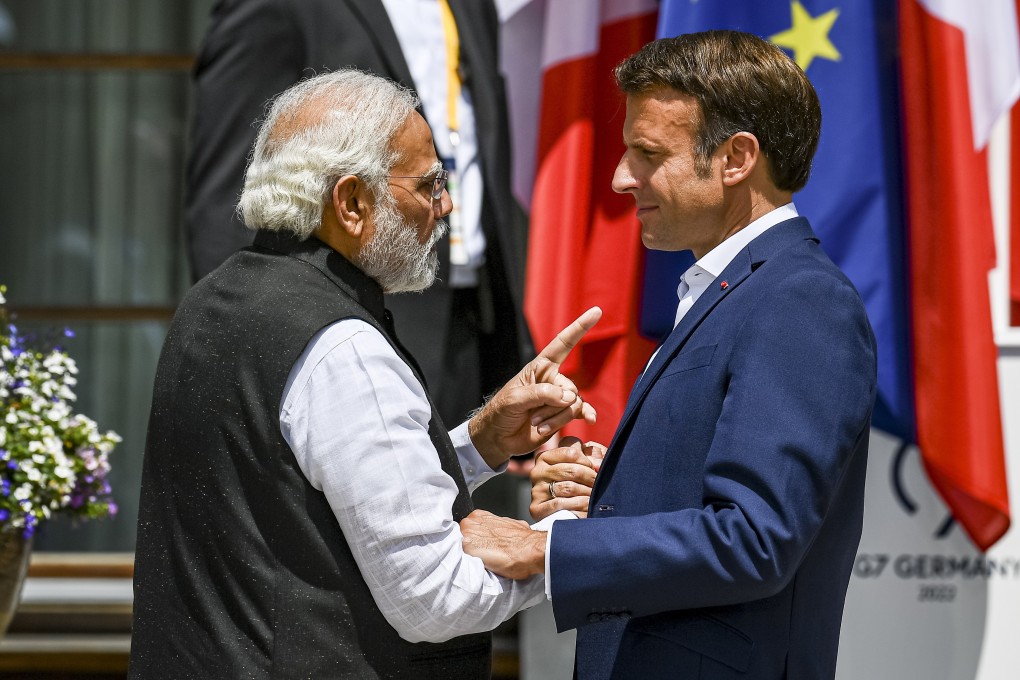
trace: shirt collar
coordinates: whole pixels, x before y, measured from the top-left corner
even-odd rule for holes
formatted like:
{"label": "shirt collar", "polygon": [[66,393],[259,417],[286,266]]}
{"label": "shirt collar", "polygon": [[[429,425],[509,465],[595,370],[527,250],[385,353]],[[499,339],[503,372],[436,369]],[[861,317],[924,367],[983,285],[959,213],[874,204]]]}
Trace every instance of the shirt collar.
{"label": "shirt collar", "polygon": [[792,202],[773,210],[759,218],[730,236],[694,263],[683,275],[678,290],[678,297],[682,297],[688,288],[695,292],[695,298],[712,281],[721,274],[740,251],[756,238],[775,225],[800,215]]}
{"label": "shirt collar", "polygon": [[696,264],[708,272],[714,277],[719,276],[741,250],[745,248],[750,242],[778,223],[797,217],[799,213],[793,203],[788,203],[764,215],[730,236],[698,260]]}

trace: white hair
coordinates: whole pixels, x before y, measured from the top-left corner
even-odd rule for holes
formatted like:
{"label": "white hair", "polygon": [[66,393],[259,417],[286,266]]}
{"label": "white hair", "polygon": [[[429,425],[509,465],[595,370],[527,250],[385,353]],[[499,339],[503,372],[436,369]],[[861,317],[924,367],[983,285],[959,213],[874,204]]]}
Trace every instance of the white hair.
{"label": "white hair", "polygon": [[322,213],[337,181],[347,174],[361,178],[375,197],[385,195],[386,176],[400,155],[389,147],[392,138],[420,103],[413,92],[381,77],[355,70],[338,70],[304,80],[277,96],[259,130],[246,173],[244,186],[237,209],[248,228],[292,232],[302,239],[308,238],[321,224]]}

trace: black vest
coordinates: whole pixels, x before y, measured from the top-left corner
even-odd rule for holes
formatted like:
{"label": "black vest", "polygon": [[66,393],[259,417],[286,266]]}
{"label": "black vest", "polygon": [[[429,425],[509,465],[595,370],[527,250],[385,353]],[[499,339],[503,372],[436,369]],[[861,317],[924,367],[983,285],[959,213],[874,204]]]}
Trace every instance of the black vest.
{"label": "black vest", "polygon": [[[492,640],[488,633],[460,637],[441,644],[404,642],[379,612],[324,495],[308,483],[280,432],[278,412],[288,372],[315,333],[336,320],[357,317],[378,328],[421,378],[415,366],[396,341],[379,286],[334,251],[314,238],[304,242],[278,234],[260,233],[253,246],[238,253],[187,293],[173,320],[158,364],[144,460],[136,555],[130,677],[153,678],[489,678]],[[429,433],[445,470],[461,490],[452,508],[454,520],[461,520],[473,507],[450,437],[433,408]]]}

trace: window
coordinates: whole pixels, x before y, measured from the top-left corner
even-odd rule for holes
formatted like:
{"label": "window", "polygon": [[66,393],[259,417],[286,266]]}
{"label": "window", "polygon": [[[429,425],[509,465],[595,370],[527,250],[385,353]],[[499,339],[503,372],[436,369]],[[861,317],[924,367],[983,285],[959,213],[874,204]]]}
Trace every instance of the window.
{"label": "window", "polygon": [[75,0],[0,0],[0,177],[0,281],[9,286],[8,300],[22,330],[71,327],[77,336],[64,343],[79,364],[78,407],[106,429],[114,429],[125,438],[113,455],[111,480],[120,511],[117,517],[72,527],[58,519],[49,521],[36,537],[36,551],[133,551],[146,422],[156,361],[173,309],[188,285],[180,215],[191,64],[214,0]]}

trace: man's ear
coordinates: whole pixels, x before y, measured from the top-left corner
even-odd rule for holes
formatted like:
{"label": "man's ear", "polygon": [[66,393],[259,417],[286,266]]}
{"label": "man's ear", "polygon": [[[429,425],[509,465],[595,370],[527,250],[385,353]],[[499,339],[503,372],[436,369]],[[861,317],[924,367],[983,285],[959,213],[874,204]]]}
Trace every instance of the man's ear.
{"label": "man's ear", "polygon": [[738,132],[724,142],[725,150],[723,161],[723,183],[727,186],[734,186],[750,176],[761,160],[761,153],[758,140],[753,134],[746,132]]}
{"label": "man's ear", "polygon": [[355,175],[345,175],[334,185],[332,193],[332,204],[335,216],[340,227],[345,233],[354,238],[360,238],[366,223],[369,204],[369,196],[365,183]]}

